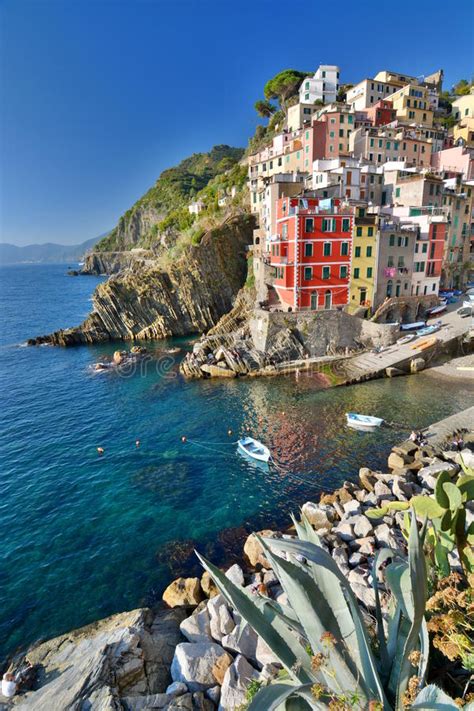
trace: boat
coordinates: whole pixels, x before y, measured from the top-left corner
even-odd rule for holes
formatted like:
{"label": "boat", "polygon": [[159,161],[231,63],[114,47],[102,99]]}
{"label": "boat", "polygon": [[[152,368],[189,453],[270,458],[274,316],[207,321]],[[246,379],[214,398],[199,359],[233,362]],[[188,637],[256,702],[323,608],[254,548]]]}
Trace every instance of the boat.
{"label": "boat", "polygon": [[473,304],[470,302],[465,301],[461,307],[457,309],[456,313],[461,317],[465,317],[469,316],[473,314]]}
{"label": "boat", "polygon": [[402,331],[408,331],[420,329],[426,325],[426,321],[419,321],[417,322],[416,322],[401,324],[400,329]]}
{"label": "boat", "polygon": [[362,415],[357,413],[346,413],[347,425],[356,429],[371,430],[379,426],[383,423],[383,419],[378,417]]}
{"label": "boat", "polygon": [[429,348],[430,348],[436,344],[438,339],[436,337],[432,337],[427,339],[423,339],[419,341],[412,346],[410,347],[414,350],[425,350]]}
{"label": "boat", "polygon": [[440,322],[434,324],[421,329],[416,332],[417,337],[423,337],[428,336],[440,330],[441,326]]}
{"label": "boat", "polygon": [[430,318],[436,315],[443,313],[447,309],[447,305],[445,304],[440,304],[440,305],[430,308],[427,312],[427,316]]}
{"label": "boat", "polygon": [[268,462],[271,456],[270,450],[260,442],[248,436],[238,440],[238,448],[243,452],[249,456],[260,461]]}
{"label": "boat", "polygon": [[402,345],[406,344],[410,342],[417,337],[416,334],[407,334],[407,335],[397,340],[396,345]]}

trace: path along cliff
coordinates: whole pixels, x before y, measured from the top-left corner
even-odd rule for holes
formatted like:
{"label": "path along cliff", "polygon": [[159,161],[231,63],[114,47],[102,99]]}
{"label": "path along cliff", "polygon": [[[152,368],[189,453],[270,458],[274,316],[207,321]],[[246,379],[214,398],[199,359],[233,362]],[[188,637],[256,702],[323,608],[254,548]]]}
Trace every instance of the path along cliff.
{"label": "path along cliff", "polygon": [[247,274],[247,246],[251,243],[255,218],[245,213],[230,217],[219,226],[207,232],[197,245],[188,245],[177,261],[165,270],[158,260],[149,259],[149,253],[137,255],[133,260],[128,252],[126,268],[97,287],[93,297],[93,311],[81,325],[28,340],[29,345],[48,344],[65,346],[119,339],[124,340],[164,338],[171,336],[205,332],[216,324],[222,315],[230,311]]}

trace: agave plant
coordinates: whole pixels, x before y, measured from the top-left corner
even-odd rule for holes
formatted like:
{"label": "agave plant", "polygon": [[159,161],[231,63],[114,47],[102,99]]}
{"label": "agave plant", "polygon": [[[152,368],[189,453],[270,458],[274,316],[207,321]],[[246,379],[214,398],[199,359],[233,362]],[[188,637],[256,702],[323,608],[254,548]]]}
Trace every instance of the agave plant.
{"label": "agave plant", "polygon": [[[200,556],[201,561],[228,602],[269,646],[284,668],[283,676],[276,682],[261,688],[251,701],[247,711],[257,711],[325,709],[369,709],[373,711],[399,711],[409,703],[416,709],[456,709],[454,702],[436,686],[423,687],[428,663],[429,641],[424,615],[426,600],[426,572],[423,546],[426,529],[418,531],[414,514],[408,542],[408,557],[398,550],[382,549],[375,556],[372,572],[376,605],[377,653],[373,648],[360,607],[350,586],[332,558],[323,548],[315,531],[303,515],[300,523],[293,519],[299,539],[259,539],[287,597],[287,605],[253,593],[232,583],[218,568]],[[383,619],[377,578],[382,565],[386,565],[384,578],[391,593],[387,620]]]}
{"label": "agave plant", "polygon": [[[412,497],[409,502],[388,502],[384,507],[367,510],[366,515],[370,518],[379,518],[391,511],[402,511],[411,508],[422,518],[428,517],[432,523],[427,532],[427,540],[428,548],[432,553],[435,565],[443,576],[447,576],[450,571],[448,554],[456,548],[465,574],[474,573],[474,522],[468,526],[466,522],[467,508],[474,500],[474,472],[472,468],[468,468],[461,459],[463,471],[454,484],[449,473],[441,472],[437,477],[435,491],[432,496],[420,495]],[[410,527],[407,519],[405,529]]]}

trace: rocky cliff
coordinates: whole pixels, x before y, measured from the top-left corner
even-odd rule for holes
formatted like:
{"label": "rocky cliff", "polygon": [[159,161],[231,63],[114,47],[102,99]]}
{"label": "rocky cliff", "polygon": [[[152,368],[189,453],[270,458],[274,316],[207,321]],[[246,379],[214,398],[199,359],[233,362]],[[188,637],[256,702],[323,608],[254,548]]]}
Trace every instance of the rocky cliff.
{"label": "rocky cliff", "polygon": [[216,324],[221,316],[232,308],[234,300],[245,281],[247,272],[246,247],[251,243],[254,226],[254,218],[246,213],[230,218],[220,226],[207,232],[198,245],[188,245],[181,257],[166,271],[156,262],[143,260],[98,286],[93,297],[94,310],[80,326],[31,339],[29,345],[47,343],[55,345],[70,345],[118,339],[124,340],[162,338],[170,336],[204,332]]}
{"label": "rocky cliff", "polygon": [[144,267],[149,261],[154,259],[155,255],[151,250],[134,249],[130,251],[114,251],[110,252],[102,251],[96,251],[92,252],[85,257],[81,274],[91,275],[114,274],[129,268],[137,268]]}

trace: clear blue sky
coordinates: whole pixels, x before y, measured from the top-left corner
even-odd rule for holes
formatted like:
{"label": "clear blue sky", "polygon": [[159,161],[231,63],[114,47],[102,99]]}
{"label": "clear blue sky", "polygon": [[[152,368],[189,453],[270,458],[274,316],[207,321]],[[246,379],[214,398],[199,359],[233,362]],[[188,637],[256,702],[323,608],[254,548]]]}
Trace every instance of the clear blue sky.
{"label": "clear blue sky", "polygon": [[207,150],[216,143],[244,146],[258,121],[252,106],[267,79],[284,68],[315,69],[319,63],[339,63],[343,82],[355,82],[385,68],[418,75],[444,67],[447,86],[461,77],[469,78],[474,68],[472,35],[474,2],[459,0],[452,5],[423,0],[384,5],[372,0],[363,3],[311,0],[298,4],[276,0],[5,0],[0,0],[2,117],[1,132],[1,240],[21,244],[49,241],[75,244],[112,228],[121,214],[154,182],[162,170],[194,152]]}

